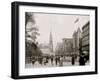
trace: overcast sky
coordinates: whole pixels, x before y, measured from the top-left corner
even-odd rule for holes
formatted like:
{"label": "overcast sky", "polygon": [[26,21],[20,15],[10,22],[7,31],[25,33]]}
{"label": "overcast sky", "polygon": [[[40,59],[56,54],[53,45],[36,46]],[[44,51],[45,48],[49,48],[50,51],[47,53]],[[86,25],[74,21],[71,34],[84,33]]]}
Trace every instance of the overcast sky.
{"label": "overcast sky", "polygon": [[[85,23],[89,21],[90,17],[89,19],[89,16],[79,15],[69,15],[65,14],[67,15],[59,14],[51,14],[37,13],[33,13],[35,18],[36,23],[39,29],[40,36],[37,37],[37,41],[40,43],[49,43],[49,37],[50,39],[49,35],[50,37],[50,31],[52,31],[53,43],[55,48],[57,42],[62,42],[62,39],[65,38],[72,38],[73,33],[76,29],[77,31],[77,29],[79,26],[81,30],[82,28],[82,27]],[[79,20],[76,24],[75,21],[78,17],[79,19]]]}

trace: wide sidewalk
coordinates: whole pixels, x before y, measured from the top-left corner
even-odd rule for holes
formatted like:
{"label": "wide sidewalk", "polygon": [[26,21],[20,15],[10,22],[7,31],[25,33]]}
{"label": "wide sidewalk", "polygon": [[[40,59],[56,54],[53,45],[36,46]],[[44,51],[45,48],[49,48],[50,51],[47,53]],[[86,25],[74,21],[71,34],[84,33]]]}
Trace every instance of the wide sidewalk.
{"label": "wide sidewalk", "polygon": [[[38,68],[42,67],[40,68],[45,67],[60,67],[58,63],[57,66],[54,60],[52,64],[50,60],[48,61],[50,62],[46,63],[46,65],[42,64],[42,65],[38,63],[38,61],[35,62],[35,64],[29,63],[24,66],[27,68]],[[79,66],[79,62],[75,62],[75,63],[76,64],[72,65],[71,62],[63,62],[63,66],[75,66]],[[89,65],[89,63],[86,63],[86,65]]]}

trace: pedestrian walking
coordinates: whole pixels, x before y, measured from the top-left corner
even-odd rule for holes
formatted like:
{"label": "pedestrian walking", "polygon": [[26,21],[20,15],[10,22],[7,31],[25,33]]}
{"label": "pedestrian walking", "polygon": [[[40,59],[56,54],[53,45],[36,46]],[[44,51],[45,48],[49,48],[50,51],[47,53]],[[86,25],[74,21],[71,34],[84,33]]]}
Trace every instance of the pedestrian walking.
{"label": "pedestrian walking", "polygon": [[46,65],[46,57],[44,57],[44,65]]}
{"label": "pedestrian walking", "polygon": [[73,66],[75,63],[75,57],[76,56],[72,55],[72,62],[71,60]]}
{"label": "pedestrian walking", "polygon": [[43,56],[39,57],[39,63],[42,65],[43,58],[41,57]]}
{"label": "pedestrian walking", "polygon": [[83,52],[80,56],[79,63],[81,65],[85,65],[85,60],[86,62],[85,55]]}
{"label": "pedestrian walking", "polygon": [[58,56],[58,63],[60,66],[60,56]]}
{"label": "pedestrian walking", "polygon": [[58,57],[55,57],[55,63],[57,66],[58,61]]}
{"label": "pedestrian walking", "polygon": [[60,66],[63,66],[63,57],[60,57]]}
{"label": "pedestrian walking", "polygon": [[36,60],[36,58],[34,57],[32,57],[32,61],[31,61],[33,65],[35,64]]}
{"label": "pedestrian walking", "polygon": [[51,63],[53,66],[53,57],[51,57]]}

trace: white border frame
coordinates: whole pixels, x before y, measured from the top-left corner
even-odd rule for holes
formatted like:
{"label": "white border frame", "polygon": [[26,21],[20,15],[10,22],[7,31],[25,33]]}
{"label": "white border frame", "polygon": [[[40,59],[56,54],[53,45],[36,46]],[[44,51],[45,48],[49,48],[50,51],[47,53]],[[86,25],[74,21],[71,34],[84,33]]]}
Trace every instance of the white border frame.
{"label": "white border frame", "polygon": [[[60,8],[48,7],[27,6],[21,6],[23,5],[19,6],[19,40],[20,38],[19,43],[19,74],[20,76],[27,75],[33,75],[48,74],[63,73],[69,73],[84,72],[88,72],[95,71],[95,39],[94,41],[95,37],[95,10],[81,9],[64,8]],[[84,14],[88,15],[86,14],[90,15],[90,65],[88,66],[77,66],[71,67],[73,66],[64,67],[60,67],[44,68],[46,69],[42,68],[26,69],[25,68],[25,12],[39,12],[54,13],[59,13],[59,12],[63,14],[63,13],[66,14]]]}

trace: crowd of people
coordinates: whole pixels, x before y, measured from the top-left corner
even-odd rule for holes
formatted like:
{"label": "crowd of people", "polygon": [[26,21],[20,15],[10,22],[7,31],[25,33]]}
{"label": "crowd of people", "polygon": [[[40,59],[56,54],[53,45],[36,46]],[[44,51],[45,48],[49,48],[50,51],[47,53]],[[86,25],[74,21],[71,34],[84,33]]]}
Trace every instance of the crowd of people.
{"label": "crowd of people", "polygon": [[[34,66],[35,62],[37,62],[42,65],[46,65],[45,66],[49,63],[51,63],[52,67],[54,65],[60,66],[63,66],[64,64],[64,62],[68,63],[67,62],[69,61],[65,61],[63,61],[67,59],[66,58],[67,56],[36,56],[32,57],[32,63]],[[80,66],[83,65],[85,65],[88,60],[86,55],[83,53],[79,56],[78,57],[79,57],[78,62]],[[75,65],[75,64],[77,57],[77,56],[73,55],[69,57],[71,58],[70,61],[71,65]]]}
{"label": "crowd of people", "polygon": [[35,62],[37,62],[42,65],[48,65],[46,64],[51,63],[52,67],[55,63],[55,65],[63,66],[63,56],[40,56],[36,57],[33,57],[32,59],[32,63],[34,66]]}

